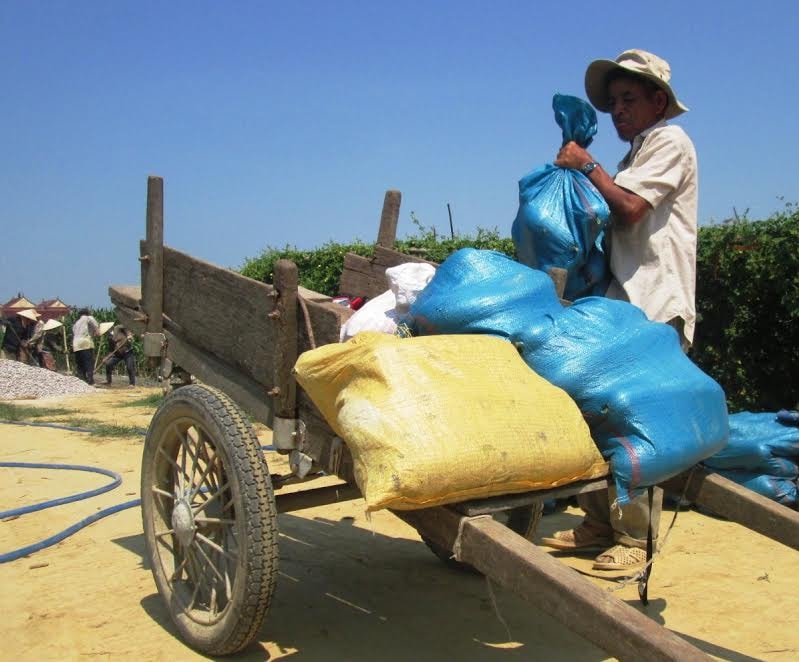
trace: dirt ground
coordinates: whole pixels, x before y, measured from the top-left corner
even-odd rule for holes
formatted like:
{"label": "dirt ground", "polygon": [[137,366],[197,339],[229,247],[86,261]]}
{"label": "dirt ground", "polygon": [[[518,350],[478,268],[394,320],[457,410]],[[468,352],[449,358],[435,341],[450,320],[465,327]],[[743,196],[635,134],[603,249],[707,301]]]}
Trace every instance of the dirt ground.
{"label": "dirt ground", "polygon": [[[427,550],[413,529],[385,511],[366,516],[359,500],[280,515],[280,576],[272,607],[256,644],[240,656],[246,660],[450,660],[606,660],[607,655],[525,601],[495,586],[496,610],[485,578],[448,569]],[[98,521],[60,543],[24,558],[0,565],[0,631],[4,659],[27,660],[206,660],[181,643],[157,592],[145,559],[139,508],[130,508]],[[653,570],[646,613],[716,658],[724,660],[799,660],[799,558],[797,552],[731,523],[690,511],[681,513]],[[96,497],[0,522],[0,554],[42,540],[98,510],[138,497],[142,438],[97,438],[84,433],[49,428],[0,425],[0,461],[68,463],[105,467],[123,475],[121,487]],[[0,468],[0,511],[98,487],[109,479],[84,472]],[[83,415],[119,425],[147,426],[152,410],[118,406],[152,393],[154,389],[116,387],[89,395],[27,404],[79,408]],[[579,509],[573,508],[544,518],[538,536],[579,522]],[[638,606],[636,587],[626,585],[615,595]],[[586,570],[589,560],[562,556],[564,563]],[[617,584],[592,578],[599,585],[613,591]],[[271,470],[283,458],[268,456]],[[664,513],[662,533],[672,518]],[[269,444],[268,429],[258,435]]]}

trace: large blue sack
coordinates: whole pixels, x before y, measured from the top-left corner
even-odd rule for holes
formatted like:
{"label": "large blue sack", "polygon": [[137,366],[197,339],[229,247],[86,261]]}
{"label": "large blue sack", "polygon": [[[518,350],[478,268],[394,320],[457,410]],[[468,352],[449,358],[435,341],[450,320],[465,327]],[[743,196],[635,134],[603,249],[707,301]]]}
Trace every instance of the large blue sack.
{"label": "large blue sack", "polygon": [[[587,177],[577,170],[558,167],[547,163],[526,175],[519,182],[519,207],[511,232],[518,260],[525,265],[548,272],[553,266],[568,270],[564,297],[573,300],[588,295],[604,295],[610,280],[610,274],[602,244],[603,235],[610,213],[605,200]],[[597,123],[596,112],[587,102],[574,96],[555,95],[552,102],[556,120],[562,131],[563,143],[573,140],[584,147],[588,146],[596,132]]]}
{"label": "large blue sack", "polygon": [[715,469],[736,469],[778,477],[795,479],[799,474],[799,427],[784,424],[778,420],[777,413],[766,413],[740,412],[729,416],[730,433],[727,445],[718,452],[704,461],[706,465]]}
{"label": "large blue sack", "polygon": [[517,346],[526,363],[538,374],[566,391],[578,404],[605,459],[610,462],[620,504],[643,493],[645,487],[661,482],[720,450],[727,442],[728,417],[723,389],[683,354],[677,334],[670,326],[649,321],[641,310],[631,304],[599,297],[587,297],[566,308],[560,305],[549,276],[494,252],[463,248],[444,261],[411,308],[417,334],[486,333],[506,338]]}

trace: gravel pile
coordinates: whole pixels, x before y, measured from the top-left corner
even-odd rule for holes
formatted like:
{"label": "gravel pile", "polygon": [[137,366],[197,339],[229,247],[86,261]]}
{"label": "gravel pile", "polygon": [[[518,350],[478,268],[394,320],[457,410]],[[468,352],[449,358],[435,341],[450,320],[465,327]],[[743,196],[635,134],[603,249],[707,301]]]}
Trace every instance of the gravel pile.
{"label": "gravel pile", "polygon": [[30,366],[17,361],[0,359],[0,400],[21,399],[33,399],[96,392],[94,387],[87,384],[76,377],[63,375],[46,369]]}

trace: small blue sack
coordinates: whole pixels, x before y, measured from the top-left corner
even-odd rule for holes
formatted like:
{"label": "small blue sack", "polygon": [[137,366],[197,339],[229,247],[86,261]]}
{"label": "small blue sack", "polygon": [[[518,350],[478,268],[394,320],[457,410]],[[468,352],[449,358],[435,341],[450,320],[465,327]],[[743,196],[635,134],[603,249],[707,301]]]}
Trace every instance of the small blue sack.
{"label": "small blue sack", "polygon": [[[587,177],[577,170],[560,168],[552,164],[545,164],[519,180],[519,208],[511,230],[518,260],[525,265],[547,272],[552,266],[568,270],[564,297],[573,300],[589,295],[604,295],[610,280],[610,274],[602,242],[610,211],[604,199]],[[576,97],[556,94],[552,100],[556,120],[562,131],[563,143],[573,140],[585,148],[590,144],[597,129],[596,113],[588,103]]]}
{"label": "small blue sack", "polygon": [[508,339],[516,346],[527,364],[539,375],[569,393],[586,418],[598,448],[611,465],[620,504],[643,493],[645,487],[656,484],[717,452],[727,443],[728,417],[723,389],[683,354],[676,331],[668,325],[649,321],[641,310],[629,303],[589,296],[566,308],[560,304],[550,278],[542,272],[517,263],[501,253],[465,248],[454,253],[440,265],[435,275],[410,308],[418,335],[470,333],[490,334]]}
{"label": "small blue sack", "polygon": [[715,469],[729,469],[744,470],[776,477],[795,478],[799,475],[799,427],[782,423],[778,413],[763,413],[741,412],[729,416],[730,436],[727,445],[718,452],[704,461],[706,465]]}
{"label": "small blue sack", "polygon": [[417,335],[452,334],[486,334],[511,339],[516,336],[527,320],[543,315],[556,315],[562,308],[556,294],[552,279],[544,273],[521,265],[502,253],[465,247],[450,255],[439,267],[433,278],[419,295],[410,310]]}

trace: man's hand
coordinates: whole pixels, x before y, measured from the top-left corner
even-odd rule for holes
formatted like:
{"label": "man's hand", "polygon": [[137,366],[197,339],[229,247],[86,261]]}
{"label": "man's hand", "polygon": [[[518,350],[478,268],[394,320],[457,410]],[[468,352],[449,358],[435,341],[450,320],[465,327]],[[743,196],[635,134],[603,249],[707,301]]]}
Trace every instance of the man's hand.
{"label": "man's hand", "polygon": [[563,146],[559,152],[554,163],[557,166],[565,168],[580,169],[585,165],[594,160],[588,152],[572,140]]}

